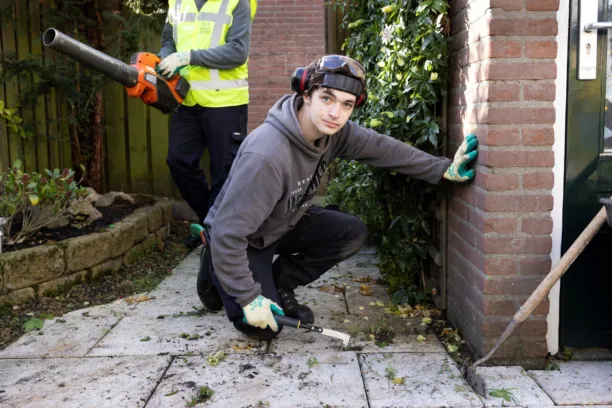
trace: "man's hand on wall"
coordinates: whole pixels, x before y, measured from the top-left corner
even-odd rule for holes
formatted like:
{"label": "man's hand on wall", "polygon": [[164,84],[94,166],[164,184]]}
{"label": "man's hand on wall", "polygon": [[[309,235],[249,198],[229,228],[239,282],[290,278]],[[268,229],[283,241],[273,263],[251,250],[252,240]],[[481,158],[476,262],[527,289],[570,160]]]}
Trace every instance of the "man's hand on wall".
{"label": "man's hand on wall", "polygon": [[464,182],[473,179],[475,175],[475,171],[472,169],[468,170],[467,165],[476,158],[478,153],[477,149],[478,143],[477,137],[470,133],[464,140],[458,149],[451,164],[443,176],[447,180],[459,182]]}

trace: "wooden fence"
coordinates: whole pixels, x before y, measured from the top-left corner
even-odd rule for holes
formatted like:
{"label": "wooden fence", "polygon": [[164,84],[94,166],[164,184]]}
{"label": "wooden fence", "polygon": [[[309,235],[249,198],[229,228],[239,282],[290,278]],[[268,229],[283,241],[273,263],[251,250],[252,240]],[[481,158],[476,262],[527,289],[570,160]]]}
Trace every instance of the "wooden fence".
{"label": "wooden fence", "polygon": [[[168,142],[169,116],[147,106],[140,101],[128,97],[120,84],[110,84],[104,90],[106,132],[102,168],[102,191],[121,191],[179,197],[165,162]],[[20,107],[18,114],[24,119],[24,123],[35,124],[34,137],[24,139],[6,128],[4,119],[0,118],[0,170],[4,171],[17,159],[21,159],[27,172],[71,166],[71,153],[67,122],[69,105],[60,100],[52,90],[46,97],[40,97],[34,107]],[[2,24],[0,31],[0,52],[4,55],[14,54],[18,60],[30,55],[42,55],[46,64],[58,54],[42,46],[41,34],[47,27],[41,27],[41,15],[49,6],[49,0],[17,0],[14,12],[14,19]],[[337,9],[326,7],[326,40],[328,52],[339,52],[344,35],[337,27],[343,18]],[[8,108],[16,108],[26,83],[37,79],[24,77],[0,84],[0,98]],[[143,37],[141,49],[156,52],[159,48],[159,32]],[[201,162],[209,180],[208,157],[206,153]]]}

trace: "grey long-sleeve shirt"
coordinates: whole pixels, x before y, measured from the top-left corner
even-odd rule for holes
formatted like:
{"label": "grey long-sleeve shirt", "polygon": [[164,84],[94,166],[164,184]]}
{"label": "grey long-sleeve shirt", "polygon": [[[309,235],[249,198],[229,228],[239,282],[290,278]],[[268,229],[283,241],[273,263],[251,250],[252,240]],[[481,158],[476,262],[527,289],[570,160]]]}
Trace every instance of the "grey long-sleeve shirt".
{"label": "grey long-sleeve shirt", "polygon": [[[232,69],[243,65],[247,60],[250,48],[251,33],[250,4],[249,0],[240,0],[233,12],[233,21],[226,35],[226,44],[207,49],[190,50],[190,64],[200,66],[216,69]],[[173,36],[173,28],[171,24],[166,21],[161,37],[161,48],[159,55],[162,59],[175,52],[176,52],[176,46]],[[196,5],[199,11],[204,4],[206,0],[196,0]]]}

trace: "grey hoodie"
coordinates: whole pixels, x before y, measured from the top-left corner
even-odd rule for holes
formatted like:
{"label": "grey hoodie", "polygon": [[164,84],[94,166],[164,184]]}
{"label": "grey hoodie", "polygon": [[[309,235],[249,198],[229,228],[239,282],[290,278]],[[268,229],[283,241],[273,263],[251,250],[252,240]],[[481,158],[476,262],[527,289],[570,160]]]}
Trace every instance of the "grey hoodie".
{"label": "grey hoodie", "polygon": [[316,145],[305,140],[298,122],[295,95],[285,95],[274,105],[264,123],[249,134],[242,144],[226,181],[204,222],[211,235],[211,247],[214,270],[224,290],[243,307],[261,294],[261,286],[253,280],[247,257],[247,247],[265,248],[294,228],[309,206],[327,166],[336,158],[354,159],[373,166],[386,168],[436,185],[450,164],[450,159],[430,155],[393,138],[359,126],[350,121],[333,136],[323,136]]}

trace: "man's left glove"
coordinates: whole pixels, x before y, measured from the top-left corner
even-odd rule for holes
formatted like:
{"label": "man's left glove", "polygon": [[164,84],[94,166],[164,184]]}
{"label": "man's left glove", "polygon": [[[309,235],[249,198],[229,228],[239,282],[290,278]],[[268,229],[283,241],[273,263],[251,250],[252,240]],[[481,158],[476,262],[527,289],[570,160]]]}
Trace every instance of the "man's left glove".
{"label": "man's left glove", "polygon": [[470,133],[464,140],[458,149],[454,157],[453,161],[444,174],[443,177],[448,180],[460,182],[464,182],[473,179],[475,175],[474,169],[468,171],[467,165],[476,158],[478,153],[477,149],[478,143],[477,137]]}
{"label": "man's left glove", "polygon": [[171,54],[162,60],[158,65],[156,70],[168,79],[172,78],[174,76],[185,66],[190,65],[190,51],[185,52],[176,52]]}

